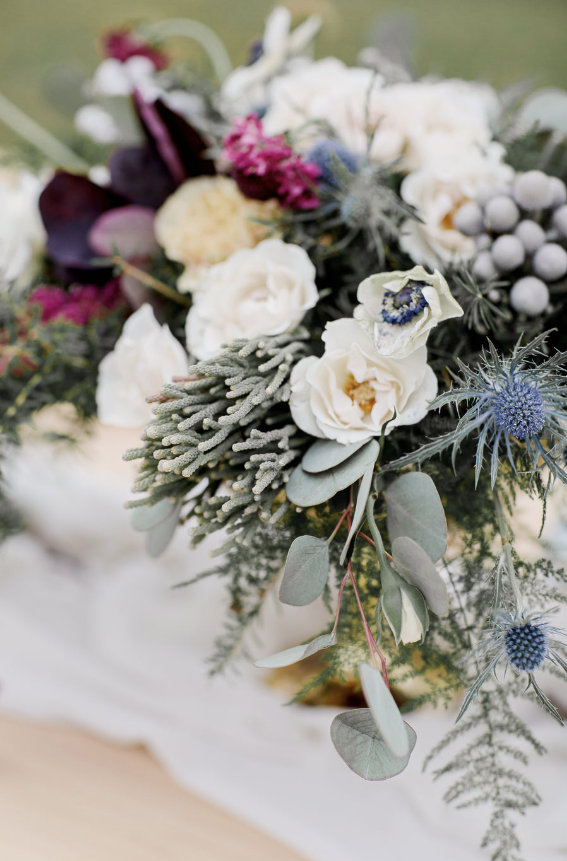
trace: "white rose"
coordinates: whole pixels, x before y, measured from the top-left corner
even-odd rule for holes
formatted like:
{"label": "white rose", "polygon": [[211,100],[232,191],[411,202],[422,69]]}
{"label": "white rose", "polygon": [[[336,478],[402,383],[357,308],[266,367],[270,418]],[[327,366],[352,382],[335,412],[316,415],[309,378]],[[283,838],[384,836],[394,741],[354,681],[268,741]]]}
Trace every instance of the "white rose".
{"label": "white rose", "polygon": [[218,354],[222,346],[238,338],[250,339],[259,335],[273,335],[283,333],[300,323],[306,311],[314,306],[319,298],[315,282],[316,270],[304,249],[296,245],[285,243],[279,239],[269,239],[260,243],[253,249],[243,249],[234,253],[224,262],[211,267],[201,283],[199,292],[194,294],[194,301],[187,318],[187,349],[199,359],[208,359]]}
{"label": "white rose", "polygon": [[172,377],[187,374],[188,358],[183,348],[171,333],[168,326],[159,324],[150,305],[145,303],[127,320],[113,351],[100,362],[96,396],[99,420],[102,424],[123,427],[139,427],[149,423],[153,417],[152,407],[145,400],[148,396],[158,394],[164,384],[171,381]]}
{"label": "white rose", "polygon": [[434,373],[427,363],[427,351],[425,347],[417,349],[404,359],[394,360],[378,355],[371,339],[361,326],[353,319],[343,319],[327,324],[323,337],[326,347],[324,355],[320,359],[309,357],[301,360],[292,371],[290,407],[293,419],[302,430],[316,437],[334,439],[345,445],[381,434],[383,425],[388,421],[387,434],[393,427],[417,423],[424,417],[437,392],[437,381]]}
{"label": "white rose", "polygon": [[34,253],[42,247],[45,241],[45,233],[39,212],[38,200],[43,184],[39,178],[26,171],[18,171],[0,170],[0,289],[25,276]]}
{"label": "white rose", "polygon": [[451,147],[443,148],[421,169],[406,176],[401,185],[401,195],[404,200],[415,207],[423,223],[408,219],[402,227],[401,247],[416,263],[431,267],[469,258],[476,251],[473,238],[462,235],[453,225],[453,217],[462,204],[474,199],[480,186],[504,187],[512,181],[514,173],[512,168],[501,161],[505,150],[501,145],[492,142],[484,153],[477,146],[461,149]]}
{"label": "white rose", "polygon": [[463,310],[453,297],[446,281],[438,270],[431,275],[419,265],[406,272],[397,271],[372,275],[361,283],[356,296],[362,304],[356,307],[353,315],[373,339],[376,350],[379,354],[391,358],[404,358],[416,349],[425,345],[430,332],[433,328],[446,319],[462,316]]}
{"label": "white rose", "polygon": [[[490,119],[498,110],[497,96],[492,89],[483,85],[457,80],[433,82],[427,80],[383,86],[383,79],[367,68],[348,68],[336,58],[327,58],[275,79],[272,85],[270,105],[264,119],[264,128],[269,135],[296,129],[309,120],[318,120],[329,124],[344,144],[354,153],[362,156],[366,154],[368,145],[368,129],[372,131],[371,159],[380,163],[399,159],[399,168],[404,171],[418,170],[433,156],[441,146],[458,150],[472,145],[487,146],[491,140]],[[311,143],[312,136],[302,144]]]}

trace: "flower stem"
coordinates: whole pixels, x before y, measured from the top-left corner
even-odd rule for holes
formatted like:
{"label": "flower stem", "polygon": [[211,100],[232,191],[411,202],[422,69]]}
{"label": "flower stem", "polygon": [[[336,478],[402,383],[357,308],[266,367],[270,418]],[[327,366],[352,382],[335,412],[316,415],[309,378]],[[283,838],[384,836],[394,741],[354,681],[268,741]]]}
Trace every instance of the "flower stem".
{"label": "flower stem", "polygon": [[346,517],[349,515],[352,503],[353,502],[349,502],[349,504],[345,510],[338,523],[331,535],[327,541],[328,546],[332,541],[338,532]]}
{"label": "flower stem", "polygon": [[113,264],[119,267],[121,272],[131,276],[147,287],[161,294],[167,298],[181,305],[188,307],[191,305],[191,300],[177,291],[138,267],[137,267],[118,256],[114,256],[112,259]]}
{"label": "flower stem", "polygon": [[517,611],[521,611],[522,599],[513,562],[510,531],[506,522],[502,502],[498,490],[494,487],[493,494],[494,503],[498,519],[499,529],[502,544],[501,555],[504,559],[509,581],[514,597]]}

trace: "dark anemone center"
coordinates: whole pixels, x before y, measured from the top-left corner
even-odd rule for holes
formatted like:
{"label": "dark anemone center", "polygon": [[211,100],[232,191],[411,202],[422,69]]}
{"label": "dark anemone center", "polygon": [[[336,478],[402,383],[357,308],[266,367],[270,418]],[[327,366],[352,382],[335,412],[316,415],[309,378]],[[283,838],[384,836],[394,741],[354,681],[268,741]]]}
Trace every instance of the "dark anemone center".
{"label": "dark anemone center", "polygon": [[493,405],[494,421],[498,428],[521,440],[541,432],[545,423],[545,412],[543,399],[539,391],[534,387],[522,381],[512,381],[494,397]]}
{"label": "dark anemone center", "polygon": [[544,662],[548,654],[547,635],[544,627],[528,623],[512,625],[505,634],[505,646],[507,659],[515,668],[521,671],[532,671],[540,667]]}
{"label": "dark anemone center", "polygon": [[382,314],[384,321],[396,325],[403,325],[410,321],[424,310],[427,304],[422,292],[423,288],[428,285],[422,281],[413,281],[409,280],[406,284],[400,291],[385,291],[383,301]]}

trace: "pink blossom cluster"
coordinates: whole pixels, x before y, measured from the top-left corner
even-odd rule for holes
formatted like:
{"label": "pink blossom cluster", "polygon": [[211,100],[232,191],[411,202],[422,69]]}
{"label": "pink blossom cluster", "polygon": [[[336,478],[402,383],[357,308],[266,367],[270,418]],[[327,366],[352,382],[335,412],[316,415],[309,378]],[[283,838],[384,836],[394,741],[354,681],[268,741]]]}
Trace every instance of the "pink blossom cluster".
{"label": "pink blossom cluster", "polygon": [[245,118],[239,118],[234,121],[232,130],[224,140],[223,157],[233,165],[232,175],[244,195],[256,199],[266,199],[277,196],[284,207],[300,210],[312,209],[318,206],[319,199],[313,187],[321,173],[319,166],[313,163],[304,161],[286,142],[284,135],[270,137],[263,134],[262,123],[257,115],[252,114]]}
{"label": "pink blossom cluster", "polygon": [[41,306],[41,323],[47,323],[54,320],[65,320],[79,326],[83,326],[95,319],[99,319],[118,306],[122,300],[119,279],[113,279],[102,288],[92,285],[75,285],[68,291],[56,286],[41,285],[35,288],[30,294],[27,301],[28,305],[37,304]]}
{"label": "pink blossom cluster", "polygon": [[102,49],[106,57],[117,59],[121,62],[125,62],[133,56],[144,56],[152,62],[157,71],[164,69],[169,65],[169,58],[164,52],[154,47],[140,36],[126,28],[107,31],[102,37]]}

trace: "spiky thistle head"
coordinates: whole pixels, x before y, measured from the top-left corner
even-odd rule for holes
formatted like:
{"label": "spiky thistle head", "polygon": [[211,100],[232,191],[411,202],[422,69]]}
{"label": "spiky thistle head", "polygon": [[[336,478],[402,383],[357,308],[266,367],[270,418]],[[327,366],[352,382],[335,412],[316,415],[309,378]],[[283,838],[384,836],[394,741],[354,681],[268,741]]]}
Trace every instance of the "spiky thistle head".
{"label": "spiky thistle head", "polygon": [[492,626],[486,638],[477,647],[476,652],[488,658],[488,663],[470,688],[464,701],[457,720],[462,716],[491,674],[496,672],[498,666],[502,661],[506,668],[511,667],[516,674],[527,674],[528,683],[545,709],[563,725],[563,720],[560,714],[540,688],[534,676],[534,671],[544,668],[546,663],[551,663],[567,672],[567,663],[556,649],[565,645],[563,639],[565,635],[563,631],[551,625],[549,617],[557,608],[544,613],[525,613],[520,611],[512,612],[501,610],[497,612]]}
{"label": "spiky thistle head", "polygon": [[501,357],[490,340],[488,352],[483,350],[477,367],[471,368],[458,360],[460,373],[451,389],[441,395],[431,404],[431,408],[452,404],[457,405],[466,404],[467,408],[452,431],[424,446],[417,451],[390,464],[390,468],[397,468],[412,463],[419,463],[452,446],[454,461],[461,443],[470,433],[475,433],[478,439],[476,454],[476,482],[480,476],[486,451],[490,452],[491,483],[494,487],[499,467],[501,450],[505,452],[512,467],[516,472],[519,458],[523,455],[532,474],[547,465],[551,475],[567,483],[567,475],[561,463],[567,439],[566,431],[567,413],[567,352],[546,356],[542,349],[548,333],[543,333],[522,348],[518,343],[509,357]]}

